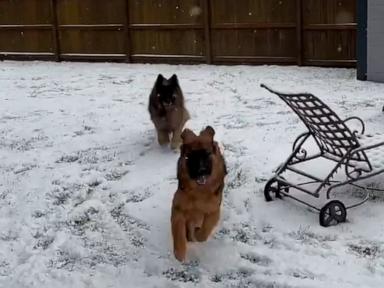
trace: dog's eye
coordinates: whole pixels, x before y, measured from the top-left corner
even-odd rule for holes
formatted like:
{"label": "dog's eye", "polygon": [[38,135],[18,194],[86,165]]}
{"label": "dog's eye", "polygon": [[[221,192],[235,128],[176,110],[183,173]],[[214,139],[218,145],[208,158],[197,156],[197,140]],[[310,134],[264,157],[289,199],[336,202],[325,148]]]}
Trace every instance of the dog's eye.
{"label": "dog's eye", "polygon": [[158,93],[157,96],[158,97],[162,96]]}

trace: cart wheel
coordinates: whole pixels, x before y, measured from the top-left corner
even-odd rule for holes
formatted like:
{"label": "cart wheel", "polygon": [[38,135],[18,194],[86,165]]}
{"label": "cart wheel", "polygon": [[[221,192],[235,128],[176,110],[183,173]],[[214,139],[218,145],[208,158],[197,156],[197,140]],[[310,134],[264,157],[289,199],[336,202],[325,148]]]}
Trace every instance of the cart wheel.
{"label": "cart wheel", "polygon": [[337,200],[333,200],[326,204],[320,211],[319,219],[320,221],[320,225],[324,227],[327,227],[341,223],[346,221],[347,212],[345,207],[343,203]]}
{"label": "cart wheel", "polygon": [[279,193],[278,187],[273,187],[272,185],[276,183],[277,185],[277,181],[273,178],[269,180],[265,186],[264,191],[265,200],[268,202],[272,201],[273,200],[270,194],[270,192],[271,192],[275,193],[276,197],[282,198],[281,197]]}
{"label": "cart wheel", "polygon": [[[289,186],[280,182],[279,183],[279,189],[283,189],[285,193],[289,193]],[[279,177],[285,180],[285,178],[281,176]]]}

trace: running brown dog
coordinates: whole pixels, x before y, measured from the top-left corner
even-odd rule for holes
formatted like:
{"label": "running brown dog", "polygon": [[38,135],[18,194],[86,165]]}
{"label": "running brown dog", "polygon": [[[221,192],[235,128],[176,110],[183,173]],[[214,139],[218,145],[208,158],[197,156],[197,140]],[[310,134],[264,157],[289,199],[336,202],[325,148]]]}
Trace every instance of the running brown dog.
{"label": "running brown dog", "polygon": [[208,126],[198,135],[186,128],[181,135],[182,141],[180,156],[177,169],[178,188],[174,196],[172,205],[171,222],[175,257],[180,261],[184,261],[186,256],[187,246],[187,241],[206,241],[219,221],[225,175],[227,174],[225,161],[217,142],[214,139],[215,132],[212,127]]}

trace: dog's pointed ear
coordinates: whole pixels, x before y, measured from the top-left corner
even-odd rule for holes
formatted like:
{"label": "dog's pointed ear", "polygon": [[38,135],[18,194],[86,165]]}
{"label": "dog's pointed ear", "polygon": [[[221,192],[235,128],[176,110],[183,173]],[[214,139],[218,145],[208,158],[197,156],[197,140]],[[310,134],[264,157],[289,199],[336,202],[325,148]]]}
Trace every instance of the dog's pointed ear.
{"label": "dog's pointed ear", "polygon": [[176,74],[173,74],[169,80],[171,84],[171,85],[176,86],[178,85],[178,78]]}
{"label": "dog's pointed ear", "polygon": [[164,78],[162,74],[158,74],[158,76],[156,80],[156,84],[155,82],[156,87],[158,87],[162,86]]}
{"label": "dog's pointed ear", "polygon": [[215,136],[215,131],[211,126],[207,126],[205,129],[200,132],[200,135],[204,136],[205,135],[209,136],[213,141],[214,134]]}
{"label": "dog's pointed ear", "polygon": [[191,130],[187,128],[185,128],[182,133],[181,136],[182,141],[183,139],[183,143],[186,143],[191,142],[191,141],[195,136],[196,138],[196,134]]}

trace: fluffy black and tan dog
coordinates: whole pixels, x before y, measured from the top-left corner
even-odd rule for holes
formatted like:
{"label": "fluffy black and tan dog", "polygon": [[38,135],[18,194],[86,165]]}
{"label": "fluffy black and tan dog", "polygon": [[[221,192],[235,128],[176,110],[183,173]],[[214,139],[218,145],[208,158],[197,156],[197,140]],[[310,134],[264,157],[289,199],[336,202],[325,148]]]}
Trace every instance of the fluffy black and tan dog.
{"label": "fluffy black and tan dog", "polygon": [[160,74],[159,74],[153,88],[149,98],[149,105],[148,109],[150,114],[151,119],[155,126],[157,133],[159,145],[165,145],[171,142],[171,148],[175,149],[179,148],[181,141],[181,133],[185,123],[190,117],[188,112],[184,105],[184,99],[182,91],[179,84],[177,76],[174,74],[171,78],[166,79]]}
{"label": "fluffy black and tan dog", "polygon": [[213,128],[209,126],[197,135],[189,129],[185,129],[181,136],[183,143],[181,147],[180,156],[177,169],[178,187],[173,199],[171,217],[171,224],[175,257],[180,261],[184,261],[186,256],[188,241],[206,241],[219,221],[220,215],[220,209],[224,185],[224,179],[227,173],[225,161],[217,142],[213,140],[215,132]]}

